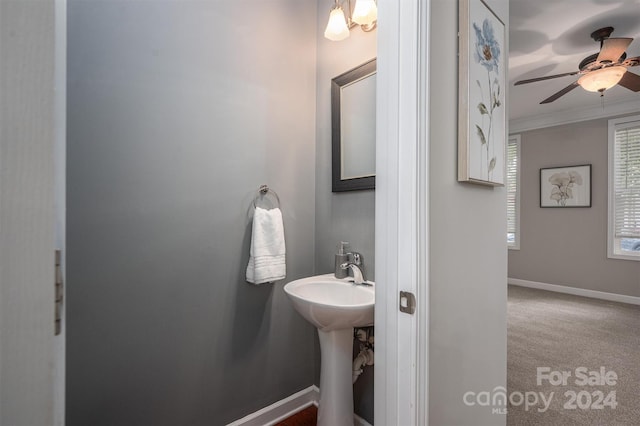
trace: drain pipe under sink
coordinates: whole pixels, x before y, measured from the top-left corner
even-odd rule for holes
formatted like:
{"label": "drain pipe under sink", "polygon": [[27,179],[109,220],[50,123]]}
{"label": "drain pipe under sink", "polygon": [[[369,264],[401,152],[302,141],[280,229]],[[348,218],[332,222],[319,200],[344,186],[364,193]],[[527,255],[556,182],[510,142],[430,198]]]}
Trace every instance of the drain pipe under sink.
{"label": "drain pipe under sink", "polygon": [[374,352],[369,348],[363,348],[360,352],[356,357],[353,362],[352,383],[355,383],[358,378],[361,373],[362,375],[364,365],[374,365]]}

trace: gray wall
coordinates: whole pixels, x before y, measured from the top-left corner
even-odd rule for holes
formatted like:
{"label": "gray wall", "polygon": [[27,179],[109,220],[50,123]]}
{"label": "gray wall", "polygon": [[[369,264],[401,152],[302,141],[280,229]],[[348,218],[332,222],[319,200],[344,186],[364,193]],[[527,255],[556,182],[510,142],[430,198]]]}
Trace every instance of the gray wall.
{"label": "gray wall", "polygon": [[[594,120],[525,132],[521,133],[521,158],[520,250],[509,250],[509,277],[539,282],[640,297],[640,262],[607,258],[608,160],[607,119]],[[592,208],[544,209],[539,207],[539,168],[592,163]]]}
{"label": "gray wall", "polygon": [[375,190],[332,193],[331,104],[331,79],[367,61],[376,57],[376,31],[366,33],[357,28],[353,29],[349,38],[338,42],[327,40],[323,35],[331,4],[325,1],[318,0],[317,87],[316,98],[317,114],[316,137],[316,273],[331,273],[334,268],[334,257],[338,243],[342,241],[349,241],[351,249],[362,253],[365,262],[367,279],[373,279],[375,275],[374,260],[374,240]]}
{"label": "gray wall", "polygon": [[[350,37],[339,42],[328,41],[323,35],[331,5],[330,2],[318,0],[317,48],[317,79],[316,104],[317,112],[316,135],[316,243],[315,247],[316,273],[328,273],[334,271],[334,257],[337,245],[341,241],[349,241],[351,249],[362,253],[364,258],[366,279],[375,279],[374,258],[375,190],[332,193],[331,105],[331,79],[371,59],[376,57],[376,31],[366,33],[357,28],[350,31]],[[366,367],[354,386],[355,412],[373,424],[373,367]]]}
{"label": "gray wall", "polygon": [[[430,205],[430,265],[429,416],[430,424],[435,426],[452,425],[505,425],[505,416],[492,415],[490,407],[467,407],[461,399],[466,391],[490,391],[496,386],[506,386],[506,293],[507,251],[505,238],[506,220],[506,193],[503,187],[490,188],[457,182],[457,18],[457,2],[446,0],[434,0],[432,4],[430,33],[432,52],[437,52],[437,61],[432,61],[430,69]],[[489,2],[503,19],[508,21],[508,1],[495,0]]]}
{"label": "gray wall", "polygon": [[317,360],[314,329],[294,311],[279,282],[256,287],[245,282],[244,273],[248,258],[251,202],[259,185],[267,182],[280,196],[285,223],[289,280],[314,273],[315,179],[316,7],[300,0],[242,1],[69,1],[68,7],[68,293],[67,420],[69,425],[224,425],[313,384]]}
{"label": "gray wall", "polygon": [[0,263],[0,424],[13,426],[48,425],[56,424],[54,409],[54,320],[54,255],[54,33],[54,3],[50,1],[21,1],[1,0],[0,5]]}

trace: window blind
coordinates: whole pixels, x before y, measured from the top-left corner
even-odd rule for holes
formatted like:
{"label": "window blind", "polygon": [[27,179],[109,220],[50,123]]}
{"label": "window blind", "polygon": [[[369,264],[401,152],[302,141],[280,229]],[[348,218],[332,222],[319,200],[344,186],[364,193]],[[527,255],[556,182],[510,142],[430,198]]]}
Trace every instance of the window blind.
{"label": "window blind", "polygon": [[507,146],[507,164],[506,168],[507,196],[507,233],[515,235],[517,228],[517,211],[518,181],[517,183],[518,174],[519,160],[518,155],[519,151],[518,146],[518,139],[514,138],[509,138]]}
{"label": "window blind", "polygon": [[616,238],[640,238],[640,122],[620,124],[615,128],[613,185],[614,197],[614,216],[615,220],[614,231]]}

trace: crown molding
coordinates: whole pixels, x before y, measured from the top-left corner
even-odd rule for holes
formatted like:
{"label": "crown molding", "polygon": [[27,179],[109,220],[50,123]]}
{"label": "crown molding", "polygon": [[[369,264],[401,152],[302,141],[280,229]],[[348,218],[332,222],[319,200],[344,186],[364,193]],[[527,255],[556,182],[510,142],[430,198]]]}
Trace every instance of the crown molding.
{"label": "crown molding", "polygon": [[637,100],[608,104],[604,110],[601,106],[593,106],[585,108],[576,108],[568,110],[515,119],[509,120],[509,134],[567,124],[596,119],[616,116],[640,112],[640,102]]}

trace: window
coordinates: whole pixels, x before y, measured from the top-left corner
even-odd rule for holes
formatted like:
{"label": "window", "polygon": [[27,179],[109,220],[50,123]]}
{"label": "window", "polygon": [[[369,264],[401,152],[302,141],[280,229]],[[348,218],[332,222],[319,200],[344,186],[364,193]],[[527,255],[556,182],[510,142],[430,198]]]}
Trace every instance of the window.
{"label": "window", "polygon": [[608,256],[614,258],[640,260],[640,115],[609,120],[609,133],[608,137],[609,149],[609,227]]}
{"label": "window", "polygon": [[507,149],[506,186],[507,190],[507,244],[510,249],[519,249],[520,243],[520,228],[519,224],[520,216],[520,135],[511,135],[508,140]]}

